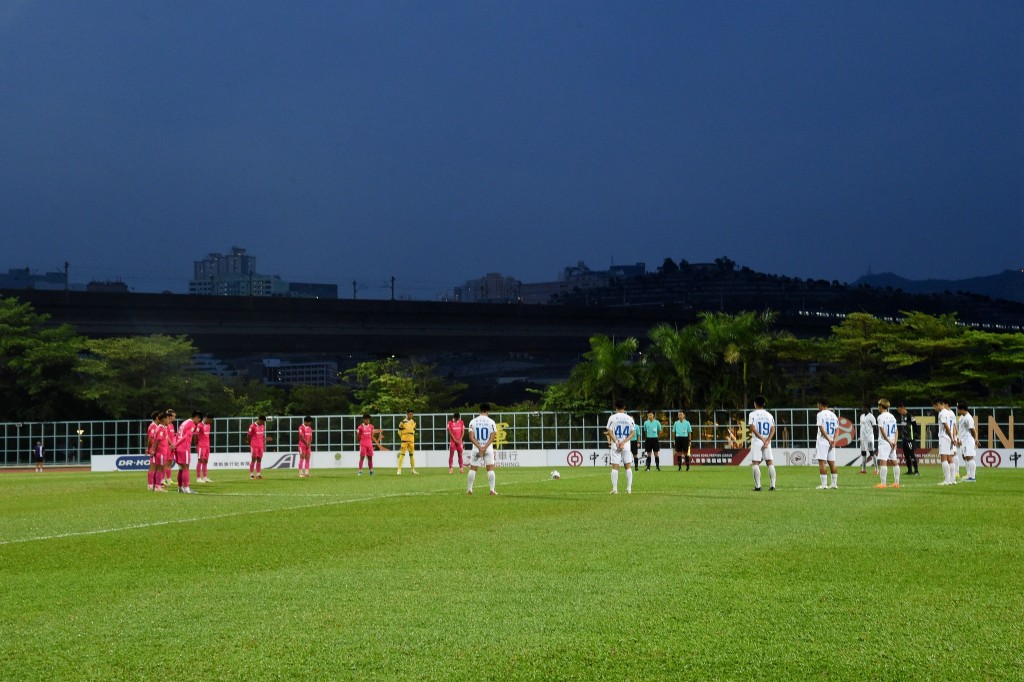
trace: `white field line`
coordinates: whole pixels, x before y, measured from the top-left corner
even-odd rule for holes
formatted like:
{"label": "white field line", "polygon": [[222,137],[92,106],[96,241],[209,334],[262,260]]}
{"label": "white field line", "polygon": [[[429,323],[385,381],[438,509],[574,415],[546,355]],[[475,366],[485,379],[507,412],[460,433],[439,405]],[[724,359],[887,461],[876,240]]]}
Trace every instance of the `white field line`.
{"label": "white field line", "polygon": [[[84,536],[96,535],[163,526],[191,523],[249,515],[288,511],[405,497],[426,496],[458,492],[449,488],[440,490],[382,494],[357,498],[351,498],[272,508],[229,512],[204,516],[156,521],[108,528],[69,532],[49,535],[5,540],[0,540],[0,546]],[[248,493],[201,493],[200,496],[222,497],[233,496],[253,496],[268,497],[274,494],[260,495]],[[503,485],[507,486],[525,482],[534,483],[539,481],[514,481]]]}

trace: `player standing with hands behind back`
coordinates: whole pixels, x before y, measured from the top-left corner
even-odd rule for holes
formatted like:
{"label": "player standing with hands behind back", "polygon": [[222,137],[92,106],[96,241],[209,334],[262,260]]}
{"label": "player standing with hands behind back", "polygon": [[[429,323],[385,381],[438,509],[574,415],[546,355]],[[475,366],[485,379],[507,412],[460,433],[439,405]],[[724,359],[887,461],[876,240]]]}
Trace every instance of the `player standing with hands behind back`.
{"label": "player standing with hands behind back", "polygon": [[399,423],[398,430],[400,437],[400,448],[398,456],[398,460],[397,475],[401,475],[404,458],[408,452],[410,465],[413,474],[417,474],[415,466],[415,437],[416,423],[413,417],[413,411],[408,409],[406,418]]}
{"label": "player standing with hands behind back", "polygon": [[298,450],[299,454],[298,473],[299,477],[309,477],[310,462],[311,456],[311,447],[313,436],[313,431],[312,426],[313,420],[311,416],[306,416],[301,424],[298,428]]}
{"label": "player standing with hands behind back", "polygon": [[486,403],[480,405],[480,414],[469,423],[469,433],[470,439],[475,449],[471,455],[469,465],[470,469],[467,478],[468,485],[467,494],[472,495],[475,478],[479,466],[483,464],[486,468],[491,496],[497,495],[495,488],[494,456],[493,443],[496,433],[496,424],[489,416],[490,405]]}
{"label": "player standing with hands behind back", "polygon": [[755,486],[754,491],[761,491],[761,476],[760,465],[763,458],[766,462],[770,479],[770,491],[774,491],[776,486],[776,469],[774,465],[771,443],[776,431],[776,424],[773,416],[764,409],[766,404],[765,398],[759,395],[754,398],[753,402],[755,409],[750,415],[748,421],[751,433],[751,445],[750,449]]}
{"label": "player standing with hands behind back", "polygon": [[257,419],[249,428],[246,436],[246,440],[250,448],[251,453],[250,474],[251,479],[257,478],[262,480],[262,460],[265,450],[265,443],[273,439],[265,435],[266,416],[260,414]]}
{"label": "player standing with hands behind back", "polygon": [[893,488],[900,488],[900,466],[898,461],[897,446],[898,425],[894,415],[889,412],[890,403],[887,399],[883,398],[878,401],[879,415],[877,419],[877,425],[879,433],[879,437],[876,461],[879,469],[880,481],[875,487],[883,489],[887,487],[887,467],[891,464],[894,476]]}
{"label": "player standing with hands behind back", "polygon": [[[821,483],[816,489],[838,489],[838,476],[835,459],[835,439],[838,428],[838,417],[829,409],[827,400],[822,398],[818,400],[817,406],[819,411],[817,417],[816,456],[819,466],[819,471]],[[832,478],[830,487],[828,483],[828,472],[830,468]]]}
{"label": "player standing with hands behind back", "polygon": [[619,399],[615,404],[616,412],[610,416],[606,428],[606,435],[610,448],[610,456],[612,489],[610,494],[618,494],[618,486],[619,466],[624,465],[626,472],[627,494],[631,494],[633,475],[632,467],[633,457],[629,444],[636,431],[636,425],[632,417],[625,413],[625,402]]}

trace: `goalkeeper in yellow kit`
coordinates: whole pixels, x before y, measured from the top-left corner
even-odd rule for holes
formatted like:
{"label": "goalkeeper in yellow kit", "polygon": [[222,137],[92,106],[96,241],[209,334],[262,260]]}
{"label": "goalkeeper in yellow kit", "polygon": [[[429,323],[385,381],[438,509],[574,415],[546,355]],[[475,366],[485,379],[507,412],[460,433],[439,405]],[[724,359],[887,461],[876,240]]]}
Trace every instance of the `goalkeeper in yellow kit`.
{"label": "goalkeeper in yellow kit", "polygon": [[397,475],[401,475],[404,457],[408,452],[410,465],[413,474],[417,474],[415,467],[415,437],[416,423],[413,417],[413,411],[409,410],[405,418],[399,423],[398,430],[401,443],[398,458],[398,464]]}

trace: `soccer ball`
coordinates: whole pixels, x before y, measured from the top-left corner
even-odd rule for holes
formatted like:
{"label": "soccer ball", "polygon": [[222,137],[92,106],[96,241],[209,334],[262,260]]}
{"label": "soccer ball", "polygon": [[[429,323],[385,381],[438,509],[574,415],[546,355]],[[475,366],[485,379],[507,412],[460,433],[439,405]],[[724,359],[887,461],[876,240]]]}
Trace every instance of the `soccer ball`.
{"label": "soccer ball", "polygon": [[557,470],[553,470],[550,475],[552,479],[556,480],[560,479],[560,474]]}

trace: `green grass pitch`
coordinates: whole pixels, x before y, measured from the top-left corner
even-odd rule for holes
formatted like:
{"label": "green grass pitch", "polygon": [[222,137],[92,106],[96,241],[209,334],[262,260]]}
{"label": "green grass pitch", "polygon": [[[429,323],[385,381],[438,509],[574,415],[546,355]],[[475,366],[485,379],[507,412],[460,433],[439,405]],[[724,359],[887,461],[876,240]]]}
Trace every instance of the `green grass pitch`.
{"label": "green grass pitch", "polygon": [[299,480],[295,471],[269,471],[264,481],[250,481],[245,472],[213,472],[214,485],[194,484],[194,496],[147,493],[144,474],[28,473],[0,474],[0,680],[430,679],[665,679],[1021,679],[1024,662],[1024,472],[981,470],[978,483],[939,488],[934,466],[896,490],[874,490],[877,479],[843,470],[838,491],[818,491],[815,468],[779,468],[779,491],[754,493],[748,468],[703,467],[687,473],[668,467],[662,472],[637,472],[633,495],[611,496],[607,468],[563,469],[561,481],[550,480],[545,469],[498,470],[498,497],[490,498],[482,471],[473,498],[464,493],[465,477],[435,470],[396,477],[392,469],[357,478],[353,471],[314,471],[312,479]]}

